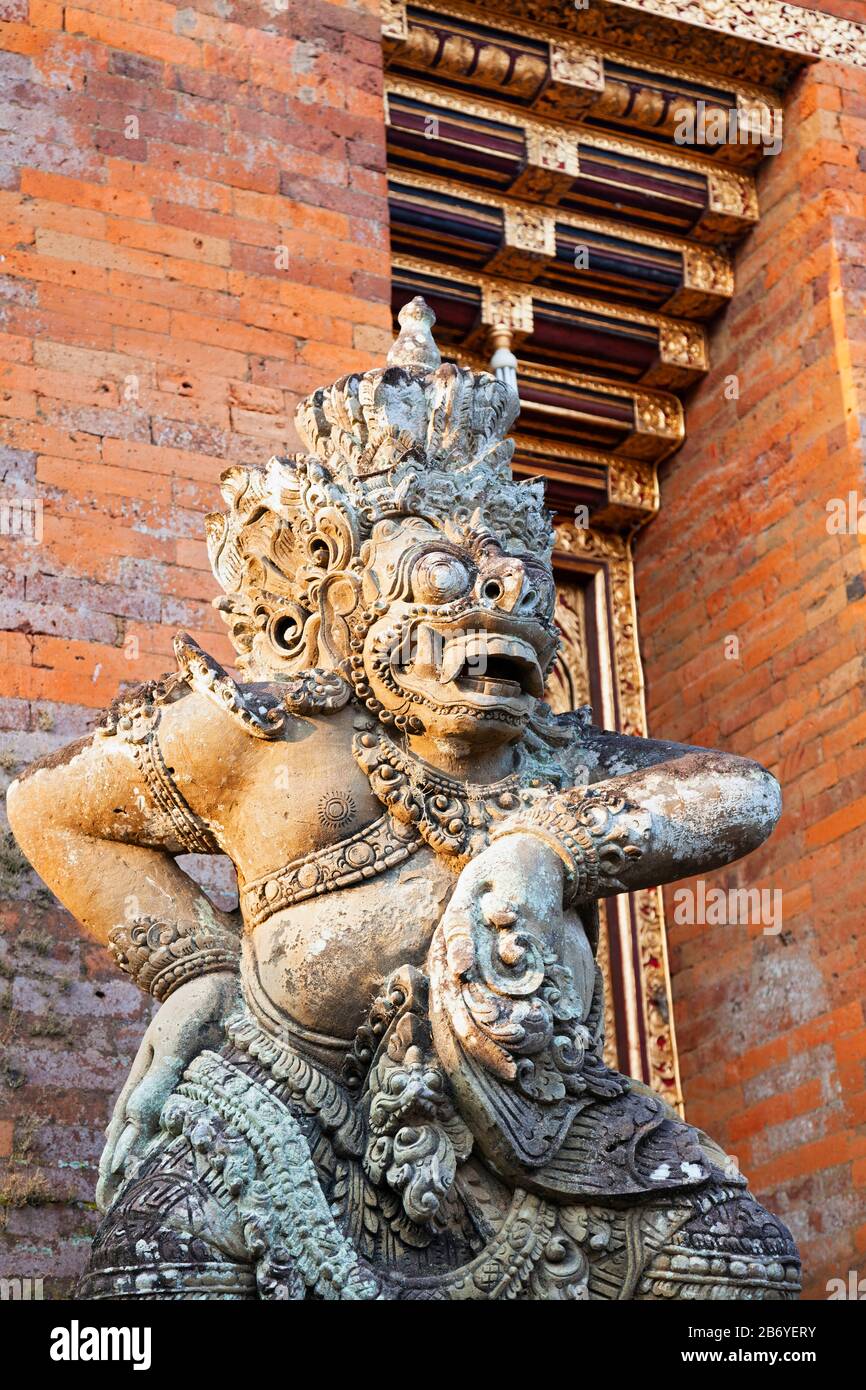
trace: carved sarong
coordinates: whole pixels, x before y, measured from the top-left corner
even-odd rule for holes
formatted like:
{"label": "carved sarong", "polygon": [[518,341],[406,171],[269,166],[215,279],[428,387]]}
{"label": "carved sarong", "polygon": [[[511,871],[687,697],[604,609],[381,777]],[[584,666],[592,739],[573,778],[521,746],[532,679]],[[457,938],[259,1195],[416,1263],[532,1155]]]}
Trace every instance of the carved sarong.
{"label": "carved sarong", "polygon": [[[431,1048],[424,976],[408,968],[391,977],[337,1077],[305,1058],[296,1047],[265,1032],[245,1009],[228,1021],[223,1050],[199,1054],[163,1111],[160,1133],[126,1179],[96,1238],[80,1293],[92,1299],[170,1299],[483,1300],[797,1297],[799,1269],[795,1248],[786,1228],[759,1207],[736,1174],[725,1177],[699,1136],[652,1096],[626,1088],[605,1102],[605,1152],[599,1162],[598,1115],[583,1111],[558,1150],[560,1168],[581,1192],[564,1201],[527,1167],[532,1189],[502,1179],[473,1148],[473,1137],[451,1103],[446,1074]],[[697,1160],[678,1183],[658,1171],[685,1153]]]}

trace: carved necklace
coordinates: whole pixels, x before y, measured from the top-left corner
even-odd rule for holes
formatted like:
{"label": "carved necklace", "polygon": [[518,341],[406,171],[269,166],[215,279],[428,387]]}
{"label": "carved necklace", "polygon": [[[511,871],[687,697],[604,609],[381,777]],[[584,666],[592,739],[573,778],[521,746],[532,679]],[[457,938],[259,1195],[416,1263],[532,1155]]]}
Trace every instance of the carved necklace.
{"label": "carved necklace", "polygon": [[529,787],[536,790],[559,780],[550,769],[545,777],[537,776],[525,764],[525,750],[518,749],[519,767],[505,777],[489,784],[465,782],[446,774],[395,743],[375,720],[361,714],[357,719],[352,748],[355,759],[368,778],[373,793],[395,820],[415,829],[435,852],[455,857],[460,867],[486,846],[491,826],[519,810]]}

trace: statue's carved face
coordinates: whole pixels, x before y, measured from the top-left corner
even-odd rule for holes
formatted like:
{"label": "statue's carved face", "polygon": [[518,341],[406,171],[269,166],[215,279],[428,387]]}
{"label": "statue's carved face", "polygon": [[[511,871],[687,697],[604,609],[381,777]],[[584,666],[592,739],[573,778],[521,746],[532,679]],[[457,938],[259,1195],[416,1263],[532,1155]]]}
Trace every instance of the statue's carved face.
{"label": "statue's carved face", "polygon": [[545,675],[557,647],[552,617],[555,593],[551,568],[543,559],[507,554],[492,534],[455,531],[447,535],[423,519],[380,522],[364,550],[363,601],[377,613],[364,638],[363,656],[366,678],[376,699],[391,716],[434,737],[457,737],[488,742],[505,742],[517,739],[543,694]]}

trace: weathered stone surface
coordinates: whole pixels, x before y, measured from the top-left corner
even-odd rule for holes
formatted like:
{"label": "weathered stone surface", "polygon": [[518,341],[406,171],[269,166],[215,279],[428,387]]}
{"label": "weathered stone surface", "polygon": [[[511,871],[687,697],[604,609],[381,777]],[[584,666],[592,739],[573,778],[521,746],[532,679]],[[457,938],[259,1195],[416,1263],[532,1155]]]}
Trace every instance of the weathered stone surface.
{"label": "weathered stone surface", "polygon": [[[101,1166],[102,1221],[83,1288],[89,1298],[568,1299],[797,1296],[799,1260],[787,1230],[758,1206],[724,1153],[641,1086],[602,1062],[603,997],[595,957],[598,897],[673,880],[727,863],[762,843],[779,816],[778,786],[759,765],[715,752],[595,730],[586,710],[555,718],[543,701],[544,680],[556,653],[549,525],[539,484],[512,480],[508,432],[518,401],[494,378],[439,362],[427,307],[417,300],[401,313],[402,332],[384,369],[351,375],[302,402],[296,423],[308,453],[223,475],[227,512],[207,518],[208,541],[242,684],[185,635],[176,640],[177,671],[116,700],[98,732],[41,761],[9,789],[9,814],[21,847],[66,906],[160,1004],[117,1105]],[[239,872],[239,912],[220,911],[174,861],[184,854],[227,854]]]}

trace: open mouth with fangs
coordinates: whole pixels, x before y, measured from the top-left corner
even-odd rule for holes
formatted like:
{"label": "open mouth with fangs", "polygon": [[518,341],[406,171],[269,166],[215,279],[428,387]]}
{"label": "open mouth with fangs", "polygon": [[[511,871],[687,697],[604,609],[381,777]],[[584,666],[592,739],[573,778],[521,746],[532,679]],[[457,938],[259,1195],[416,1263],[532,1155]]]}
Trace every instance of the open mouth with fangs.
{"label": "open mouth with fangs", "polygon": [[511,633],[474,627],[443,633],[424,623],[414,630],[413,661],[398,661],[395,673],[402,683],[417,689],[421,684],[444,704],[459,700],[483,706],[515,702],[522,706],[526,697],[543,698],[544,678],[536,646],[525,638]]}
{"label": "open mouth with fangs", "polygon": [[528,642],[516,637],[483,632],[453,636],[445,645],[439,675],[440,684],[454,682],[461,693],[474,693],[501,698],[517,698],[525,694],[540,698],[543,693],[544,681],[536,652]]}

